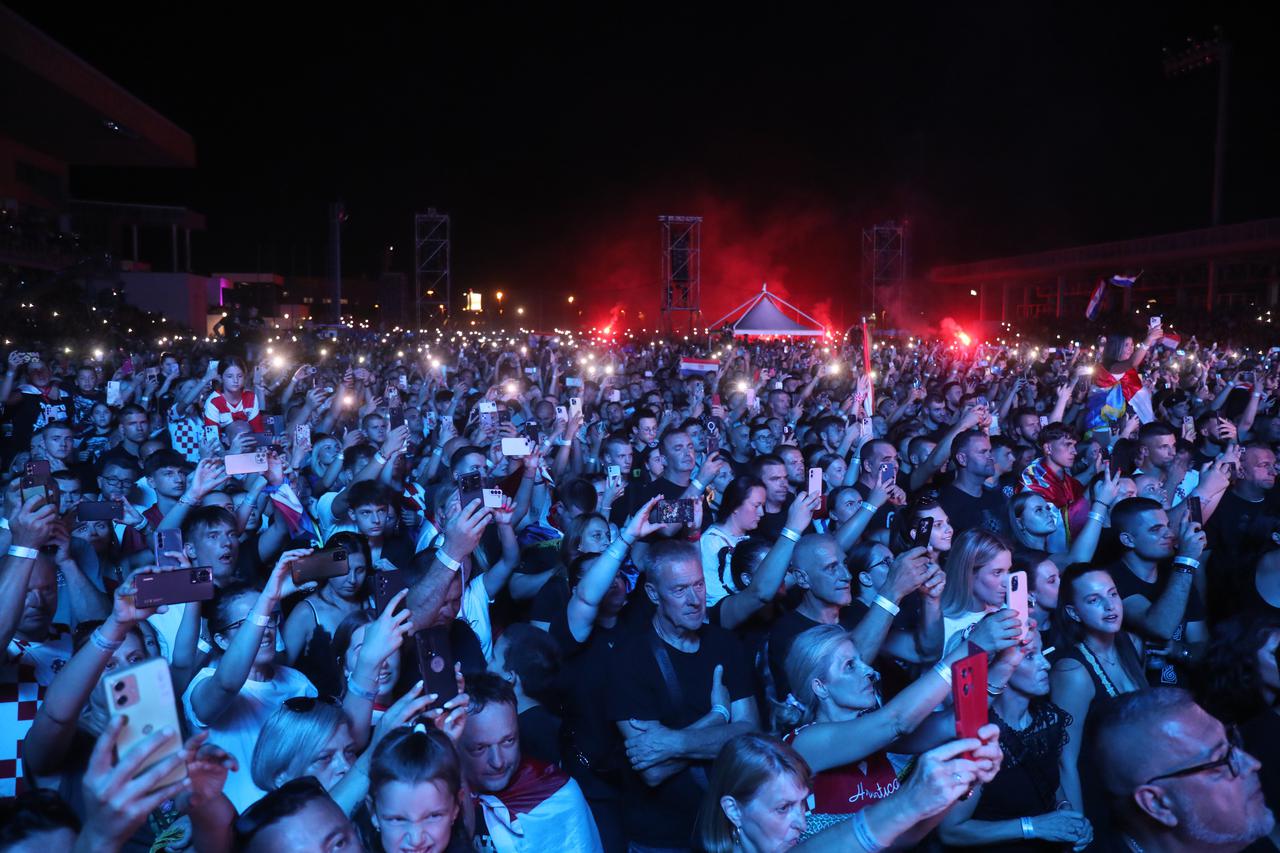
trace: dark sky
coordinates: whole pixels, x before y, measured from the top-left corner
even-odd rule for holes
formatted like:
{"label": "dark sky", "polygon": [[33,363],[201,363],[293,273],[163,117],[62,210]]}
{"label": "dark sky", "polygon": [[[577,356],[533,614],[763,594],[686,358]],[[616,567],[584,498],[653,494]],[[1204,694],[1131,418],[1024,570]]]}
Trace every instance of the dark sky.
{"label": "dark sky", "polygon": [[650,4],[570,13],[479,4],[409,17],[357,16],[358,6],[298,14],[250,5],[97,5],[71,10],[63,4],[15,2],[13,8],[194,135],[200,166],[194,173],[78,174],[74,188],[80,196],[187,204],[209,216],[209,230],[196,245],[201,270],[234,270],[321,271],[327,202],[341,197],[351,214],[345,237],[347,275],[379,272],[386,244],[396,245],[396,268],[408,270],[412,213],[432,205],[454,215],[455,287],[503,287],[523,302],[545,299],[550,288],[582,292],[591,312],[656,303],[659,213],[706,215],[703,306],[716,314],[767,279],[799,299],[830,300],[837,311],[856,303],[860,228],[888,217],[909,218],[914,272],[939,261],[981,258],[1208,224],[1216,82],[1212,70],[1166,80],[1160,50],[1221,23],[1235,47],[1225,202],[1227,222],[1277,214],[1280,76],[1265,13],[1151,4],[900,4],[873,16],[859,4],[836,17]]}

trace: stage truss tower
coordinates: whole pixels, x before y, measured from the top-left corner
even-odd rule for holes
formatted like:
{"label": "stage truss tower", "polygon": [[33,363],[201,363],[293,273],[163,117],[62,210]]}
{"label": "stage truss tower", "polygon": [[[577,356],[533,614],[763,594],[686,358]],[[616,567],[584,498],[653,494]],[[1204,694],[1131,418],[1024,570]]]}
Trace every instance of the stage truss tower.
{"label": "stage truss tower", "polygon": [[862,265],[864,292],[869,291],[871,300],[871,315],[875,317],[877,310],[877,290],[881,287],[901,286],[906,276],[906,241],[905,226],[889,221],[863,230],[862,249]]}
{"label": "stage truss tower", "polygon": [[422,329],[424,316],[437,322],[448,317],[452,309],[450,223],[450,215],[437,212],[435,208],[429,208],[425,214],[416,214],[414,218],[414,292],[416,328]]}
{"label": "stage truss tower", "polygon": [[700,317],[701,216],[659,216],[661,239],[662,322],[665,329],[675,331],[679,325],[684,325],[683,313],[687,318],[690,332],[696,327]]}

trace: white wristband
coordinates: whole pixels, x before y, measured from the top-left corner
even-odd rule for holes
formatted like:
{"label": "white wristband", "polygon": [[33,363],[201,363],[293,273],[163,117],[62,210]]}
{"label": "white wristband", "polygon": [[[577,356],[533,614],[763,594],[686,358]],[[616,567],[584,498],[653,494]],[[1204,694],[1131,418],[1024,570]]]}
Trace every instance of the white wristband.
{"label": "white wristband", "polygon": [[895,616],[900,612],[900,607],[883,595],[877,594],[874,600],[875,604]]}
{"label": "white wristband", "polygon": [[728,708],[721,704],[716,704],[711,707],[711,712],[720,714],[724,719],[726,723],[731,722],[731,716]]}
{"label": "white wristband", "polygon": [[450,556],[442,548],[436,551],[436,559],[443,565],[451,571],[456,572],[460,571],[462,564],[460,561],[455,560]]}
{"label": "white wristband", "polygon": [[691,486],[697,491],[701,492],[705,491],[706,487],[702,482],[695,477],[691,479]]}
{"label": "white wristband", "polygon": [[1193,569],[1199,569],[1201,564],[1199,560],[1186,556],[1177,556],[1171,561],[1175,565],[1185,565]]}
{"label": "white wristband", "polygon": [[385,465],[388,461],[387,457],[382,454],[380,450],[375,452],[374,457],[375,461],[381,465]]}
{"label": "white wristband", "polygon": [[932,667],[933,671],[937,674],[950,686],[952,683],[952,676],[951,669],[944,663],[940,661]]}
{"label": "white wristband", "polygon": [[1031,817],[1027,816],[1020,817],[1022,834],[1024,839],[1029,840],[1034,838],[1034,828]]}
{"label": "white wristband", "polygon": [[784,526],[780,531],[780,535],[794,542],[798,542],[801,538],[800,534]]}
{"label": "white wristband", "polygon": [[7,555],[14,558],[35,560],[40,555],[37,549],[23,546],[13,545],[8,548]]}

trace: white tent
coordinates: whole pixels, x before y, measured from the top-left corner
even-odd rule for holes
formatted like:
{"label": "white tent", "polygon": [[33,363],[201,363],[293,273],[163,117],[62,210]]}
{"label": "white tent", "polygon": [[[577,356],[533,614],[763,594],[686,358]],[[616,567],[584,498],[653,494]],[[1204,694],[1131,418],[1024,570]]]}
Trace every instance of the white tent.
{"label": "white tent", "polygon": [[[734,336],[821,336],[826,333],[820,322],[780,297],[767,291],[767,282],[761,292],[732,310],[709,327],[716,332],[731,327]],[[795,315],[797,319],[787,316],[783,309],[787,309]]]}

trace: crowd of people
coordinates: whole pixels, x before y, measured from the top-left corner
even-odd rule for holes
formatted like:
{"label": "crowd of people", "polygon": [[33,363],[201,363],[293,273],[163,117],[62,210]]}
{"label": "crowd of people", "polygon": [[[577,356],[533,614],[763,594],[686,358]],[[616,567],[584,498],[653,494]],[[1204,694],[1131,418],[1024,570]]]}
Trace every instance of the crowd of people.
{"label": "crowd of people", "polygon": [[40,340],[15,341],[0,388],[4,488],[0,524],[0,850],[565,851],[999,850],[1264,851],[1280,847],[1272,806],[1280,806],[1280,714],[1280,495],[1276,491],[1278,351],[1252,353],[1169,338],[1155,317],[1145,332],[1064,346],[890,338],[744,341],[330,331],[267,339],[263,323],[222,340],[170,339],[79,359]]}

